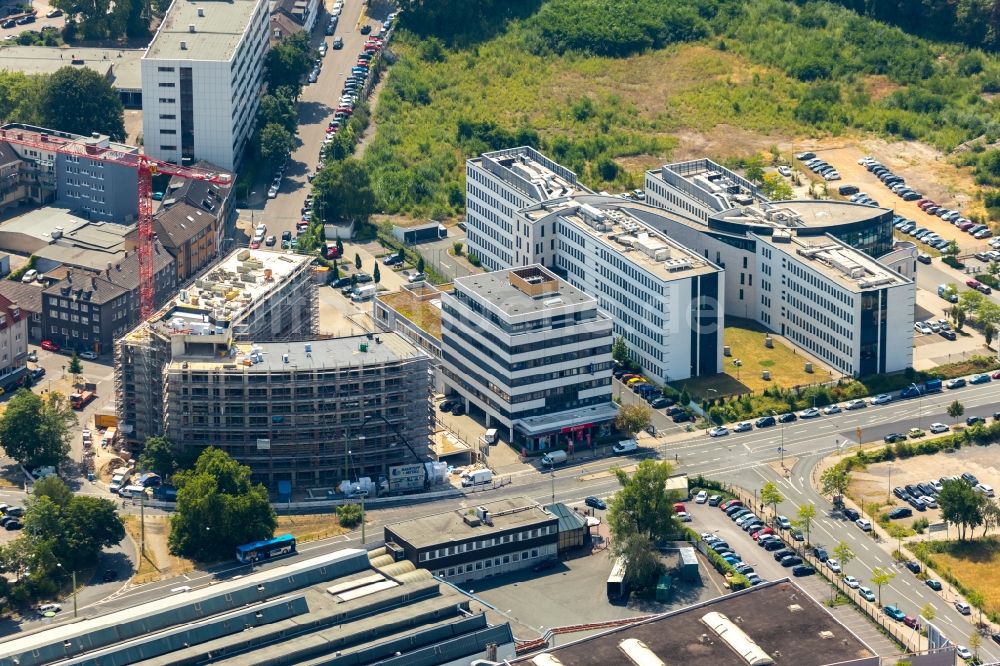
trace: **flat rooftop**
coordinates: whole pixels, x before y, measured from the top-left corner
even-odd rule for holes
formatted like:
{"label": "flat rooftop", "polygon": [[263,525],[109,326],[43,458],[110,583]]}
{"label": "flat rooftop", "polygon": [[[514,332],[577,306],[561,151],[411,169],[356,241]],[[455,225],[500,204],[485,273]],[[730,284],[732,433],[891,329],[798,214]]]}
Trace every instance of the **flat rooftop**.
{"label": "flat rooftop", "polygon": [[749,205],[768,201],[761,191],[753,184],[735,172],[706,158],[692,160],[664,165],[660,170],[654,170],[650,172],[676,190],[682,192],[692,201],[698,203],[708,211],[719,211],[739,205]]}
{"label": "flat rooftop", "polygon": [[[691,666],[746,666],[748,661],[725,642],[703,619],[710,612],[722,614],[778,664],[801,666],[819,666],[876,656],[874,652],[854,634],[792,582],[786,579],[727,595],[696,605],[545,650],[563,663],[578,666],[632,663],[619,646],[625,639],[638,639],[664,663]],[[517,659],[512,662],[530,664],[538,653]]]}
{"label": "flat rooftop", "polygon": [[465,523],[464,516],[473,509],[469,508],[457,509],[388,525],[386,529],[417,549],[451,541],[462,541],[478,537],[485,537],[494,533],[543,522],[557,522],[557,517],[547,512],[533,500],[523,496],[503,499],[478,505],[486,508],[492,516],[491,524],[481,523],[475,527]]}
{"label": "flat rooftop", "polygon": [[112,86],[117,89],[126,90],[141,90],[140,61],[145,50],[136,49],[98,48],[27,46],[11,44],[0,46],[0,69],[28,74],[50,74],[65,66],[90,69],[103,76],[108,76],[110,70]]}
{"label": "flat rooftop", "polygon": [[580,311],[582,306],[597,309],[596,299],[562,280],[541,266],[530,266],[467,276],[454,280],[456,292],[471,293],[477,300],[487,302],[493,309],[510,317],[528,315],[541,315],[554,316],[562,310]]}
{"label": "flat rooftop", "polygon": [[91,224],[89,220],[73,213],[69,210],[64,208],[46,206],[40,208],[29,210],[0,224],[0,233],[22,234],[49,243],[54,241],[53,233],[64,235],[75,232]]}
{"label": "flat rooftop", "polygon": [[886,287],[908,284],[911,280],[885,266],[861,251],[849,246],[828,234],[821,236],[801,236],[796,234],[794,230],[782,230],[768,236],[751,234],[755,238],[773,248],[790,256],[835,280],[839,284],[850,291],[857,292]]}
{"label": "flat rooftop", "polygon": [[399,315],[405,318],[424,332],[440,341],[442,337],[441,329],[442,311],[441,290],[425,283],[419,283],[415,285],[404,285],[400,291],[376,295],[377,300],[384,303]]}
{"label": "flat rooftop", "polygon": [[[174,0],[142,59],[185,60],[218,61],[225,62],[231,60],[255,12],[265,0]],[[194,25],[194,33],[189,27]]]}
{"label": "flat rooftop", "polygon": [[381,333],[370,337],[365,335],[292,342],[233,343],[228,356],[223,358],[212,358],[196,354],[182,354],[174,357],[168,369],[178,369],[184,364],[191,370],[213,370],[225,366],[248,373],[265,373],[298,371],[311,369],[324,370],[340,367],[356,367],[364,365],[374,365],[427,358],[426,354],[397,333]]}
{"label": "flat rooftop", "polygon": [[712,219],[730,223],[779,228],[812,227],[828,227],[866,221],[889,212],[889,209],[866,206],[845,201],[827,200],[791,200],[767,204],[730,209],[711,215]]}
{"label": "flat rooftop", "polygon": [[685,278],[715,272],[719,270],[706,259],[672,239],[632,212],[641,208],[645,218],[663,215],[664,210],[634,202],[629,203],[612,196],[591,195],[561,199],[534,207],[522,213],[533,222],[555,214],[581,232],[597,240],[625,256],[626,260],[665,281]]}
{"label": "flat rooftop", "polygon": [[573,172],[547,158],[532,148],[527,146],[484,153],[472,161],[477,162],[486,170],[501,178],[535,201],[539,202],[582,193],[593,193],[590,189],[579,183]]}
{"label": "flat rooftop", "polygon": [[[58,144],[62,152],[73,151],[97,160],[104,151],[88,152],[88,148],[106,149],[114,152],[113,157],[120,159],[124,156],[118,154],[138,155],[140,150],[136,147],[112,141],[109,136],[98,134],[94,136],[85,136],[63,131],[19,123],[8,123],[0,126],[0,138],[9,138],[13,140],[19,138],[29,139],[33,141],[50,141]],[[20,155],[23,151],[15,141],[14,145]],[[128,157],[129,163],[136,160],[132,157]]]}
{"label": "flat rooftop", "polygon": [[281,251],[238,249],[213,266],[196,279],[193,285],[180,290],[171,302],[154,315],[151,321],[168,333],[182,332],[197,334],[216,333],[214,322],[231,321],[250,308],[292,275],[307,268],[312,257]]}

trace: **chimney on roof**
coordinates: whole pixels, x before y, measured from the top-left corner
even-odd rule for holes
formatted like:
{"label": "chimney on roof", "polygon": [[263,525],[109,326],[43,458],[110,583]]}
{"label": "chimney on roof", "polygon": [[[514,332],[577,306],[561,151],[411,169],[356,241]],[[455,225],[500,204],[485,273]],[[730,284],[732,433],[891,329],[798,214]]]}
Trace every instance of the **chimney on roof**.
{"label": "chimney on roof", "polygon": [[117,271],[121,272],[121,265],[119,262],[115,267]]}
{"label": "chimney on roof", "polygon": [[97,280],[96,276],[92,276],[91,284],[92,288],[96,290],[97,286]]}
{"label": "chimney on roof", "polygon": [[71,269],[67,274],[67,280],[69,284],[72,284],[72,280],[73,276]]}
{"label": "chimney on roof", "polygon": [[106,268],[106,276],[109,276],[112,265],[112,263],[110,262],[108,262]]}

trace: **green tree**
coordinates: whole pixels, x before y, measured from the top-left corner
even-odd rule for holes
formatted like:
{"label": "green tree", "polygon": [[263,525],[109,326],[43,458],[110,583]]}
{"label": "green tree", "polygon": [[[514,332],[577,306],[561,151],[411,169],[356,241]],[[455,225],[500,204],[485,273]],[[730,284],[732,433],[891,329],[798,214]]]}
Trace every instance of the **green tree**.
{"label": "green tree", "polygon": [[978,625],[983,625],[983,610],[985,603],[985,599],[983,594],[977,590],[973,589],[968,591],[965,595],[966,601],[977,609],[979,620]]}
{"label": "green tree", "polygon": [[967,640],[968,647],[973,652],[974,658],[977,663],[979,662],[979,651],[982,646],[982,638],[977,630],[974,629],[970,634]]}
{"label": "green tree", "polygon": [[178,489],[176,511],[171,517],[171,530],[168,543],[172,553],[202,561],[228,559],[237,545],[273,537],[277,525],[276,516],[268,500],[267,491],[261,484],[251,484],[249,468],[236,462],[221,450],[209,446],[198,458],[193,469],[177,473],[173,479]]}
{"label": "green tree", "polygon": [[83,374],[83,368],[81,360],[75,349],[72,353],[70,360],[67,366],[67,369],[71,375],[77,376]]}
{"label": "green tree", "polygon": [[623,336],[619,335],[612,344],[612,358],[619,363],[624,364],[630,360],[631,356],[626,342]]}
{"label": "green tree", "polygon": [[776,484],[771,481],[766,481],[761,489],[760,498],[762,503],[767,506],[771,506],[772,516],[777,516],[777,506],[786,500],[779,490]]}
{"label": "green tree", "polygon": [[354,267],[360,271],[361,269],[361,255],[356,252],[354,254]]}
{"label": "green tree", "polygon": [[955,400],[947,406],[947,414],[953,418],[958,418],[964,414],[964,405],[957,400]]}
{"label": "green tree", "polygon": [[347,158],[332,163],[322,170],[313,181],[313,189],[317,205],[322,207],[326,219],[351,220],[367,221],[375,209],[375,200],[368,173],[360,161],[353,158]]}
{"label": "green tree", "polygon": [[258,114],[258,126],[263,127],[270,124],[275,124],[281,126],[292,134],[297,130],[298,116],[293,90],[283,86],[274,94],[266,94],[261,97]]}
{"label": "green tree", "polygon": [[294,138],[291,132],[281,125],[275,123],[271,123],[264,126],[259,137],[259,147],[261,158],[272,164],[279,164],[284,162],[289,156],[294,148]]}
{"label": "green tree", "polygon": [[77,423],[76,416],[62,394],[55,392],[48,393],[44,399],[25,389],[19,389],[7,403],[7,408],[0,418],[0,444],[9,456],[30,467],[57,465],[68,455],[70,448],[70,426]]}
{"label": "green tree", "polygon": [[62,556],[78,566],[93,563],[101,549],[119,544],[125,537],[125,530],[123,522],[117,513],[115,503],[110,500],[87,495],[75,495],[64,510],[64,531],[61,545],[65,547],[66,553]]}
{"label": "green tree", "polygon": [[35,482],[32,492],[35,498],[48,497],[58,508],[65,508],[69,503],[73,497],[73,493],[62,479],[54,474]]}
{"label": "green tree", "polygon": [[338,253],[338,257],[343,257],[344,253],[344,246],[342,240],[338,237],[336,241],[336,246]]}
{"label": "green tree", "polygon": [[929,621],[933,621],[936,616],[936,609],[932,603],[928,602],[921,608],[920,612],[920,616]]}
{"label": "green tree", "polygon": [[87,136],[94,132],[105,134],[117,141],[124,141],[126,137],[124,125],[124,111],[119,95],[112,87],[107,78],[90,69],[67,67],[58,70],[48,78],[42,91],[39,105],[43,126]]}
{"label": "green tree", "polygon": [[797,519],[796,524],[805,532],[806,538],[806,543],[809,544],[810,540],[811,522],[815,517],[815,505],[811,503],[804,503],[799,508],[797,514]]}
{"label": "green tree", "polygon": [[29,499],[24,518],[24,526],[25,534],[35,540],[44,541],[48,540],[55,544],[60,540],[63,535],[62,509],[52,500],[45,495]]}
{"label": "green tree", "polygon": [[611,500],[607,514],[607,518],[612,537],[611,548],[612,556],[625,558],[629,579],[638,587],[648,587],[654,580],[659,568],[651,567],[650,556],[655,546],[675,533],[677,525],[673,510],[676,494],[666,491],[666,484],[672,471],[672,465],[647,459],[640,462],[632,476],[620,468],[612,470],[621,487]]}
{"label": "green tree", "polygon": [[351,529],[359,525],[362,519],[362,512],[359,504],[346,504],[337,507],[336,512],[338,520],[341,526],[346,528]]}
{"label": "green tree", "polygon": [[894,579],[896,575],[895,573],[880,567],[876,567],[872,569],[872,574],[870,579],[871,583],[877,587],[878,601],[878,605],[881,606],[881,591],[884,586],[889,584]]}
{"label": "green tree", "polygon": [[292,98],[297,99],[301,91],[303,78],[308,72],[312,64],[312,49],[309,43],[309,34],[305,32],[300,32],[285,37],[276,44],[268,51],[265,63],[266,80],[269,91],[276,91],[282,87],[290,89],[293,93]]}
{"label": "green tree", "polygon": [[987,272],[991,275],[995,277],[1000,273],[1000,264],[995,260],[991,260],[987,266]]}
{"label": "green tree", "polygon": [[846,571],[846,567],[852,560],[856,558],[856,554],[855,553],[846,542],[842,541],[834,548],[834,554],[839,561],[840,561],[842,573]]}
{"label": "green tree", "polygon": [[376,259],[376,261],[373,272],[373,280],[375,284],[379,284],[381,280],[381,275],[379,266]]}
{"label": "green tree", "polygon": [[794,192],[790,184],[782,177],[778,174],[764,174],[761,188],[765,195],[773,201],[788,200],[794,198]]}
{"label": "green tree", "polygon": [[148,437],[142,451],[137,460],[137,465],[140,470],[153,472],[166,479],[170,477],[177,468],[177,462],[175,450],[169,439],[161,436]]}
{"label": "green tree", "polygon": [[651,411],[648,406],[641,404],[621,405],[615,420],[616,428],[627,435],[632,436],[650,425],[651,415]]}
{"label": "green tree", "polygon": [[967,533],[982,524],[983,520],[982,507],[984,498],[967,483],[961,480],[948,480],[943,482],[941,491],[937,499],[940,507],[942,518],[947,522],[959,527],[959,539],[965,541]]}
{"label": "green tree", "polygon": [[755,154],[744,160],[744,174],[747,179],[754,183],[761,182],[764,176],[764,160],[760,155]]}
{"label": "green tree", "polygon": [[826,495],[843,495],[846,493],[850,483],[850,474],[843,465],[835,465],[825,470],[820,477],[820,481],[822,485],[822,493]]}
{"label": "green tree", "polygon": [[422,256],[418,256],[418,259],[416,268],[418,273],[423,273],[425,268],[425,261]]}
{"label": "green tree", "polygon": [[461,256],[463,252],[463,243],[460,241],[455,241],[453,244],[453,254],[456,256]]}

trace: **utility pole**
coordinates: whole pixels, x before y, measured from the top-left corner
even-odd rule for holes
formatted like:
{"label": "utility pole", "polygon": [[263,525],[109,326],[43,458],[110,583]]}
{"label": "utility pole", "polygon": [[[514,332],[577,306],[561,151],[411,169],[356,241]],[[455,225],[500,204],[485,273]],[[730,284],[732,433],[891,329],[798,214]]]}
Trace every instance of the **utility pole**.
{"label": "utility pole", "polygon": [[551,500],[554,505],[555,502],[555,493],[554,478],[555,480],[554,474],[554,470],[550,472],[551,490]]}
{"label": "utility pole", "polygon": [[140,497],[140,561],[144,554],[144,510],[145,490]]}
{"label": "utility pole", "polygon": [[78,615],[77,593],[76,574],[75,569],[72,573],[73,599],[73,615],[75,619]]}

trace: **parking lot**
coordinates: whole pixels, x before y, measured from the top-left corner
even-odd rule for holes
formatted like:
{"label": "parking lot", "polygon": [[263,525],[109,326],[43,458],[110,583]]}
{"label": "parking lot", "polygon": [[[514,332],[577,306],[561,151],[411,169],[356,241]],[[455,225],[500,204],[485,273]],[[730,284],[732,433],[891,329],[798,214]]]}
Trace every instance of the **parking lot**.
{"label": "parking lot", "polygon": [[[906,201],[895,194],[873,173],[857,161],[867,156],[856,147],[814,151],[816,156],[836,168],[841,179],[828,183],[829,190],[835,192],[843,185],[853,185],[877,202],[880,207],[893,209],[899,216],[913,221],[916,228],[923,228],[947,240],[955,240],[963,250],[985,247],[985,239],[976,239],[939,217],[927,213],[918,206],[922,198]],[[880,159],[881,164],[903,179],[921,194],[932,199],[949,210],[954,210],[960,215],[969,207],[949,196],[936,199],[928,193],[919,177],[917,166],[897,164],[890,160]],[[796,169],[814,179],[823,180],[820,176],[814,174],[801,161],[796,164]],[[915,240],[920,248],[926,247]],[[906,239],[913,240],[911,236],[905,235]]]}
{"label": "parking lot", "polygon": [[925,518],[933,524],[941,521],[939,508],[928,508],[923,511],[915,510],[906,502],[893,494],[893,488],[903,488],[948,476],[960,476],[964,473],[971,473],[979,482],[994,488],[1000,488],[1000,469],[996,452],[987,447],[964,447],[952,453],[943,453],[869,465],[864,470],[853,473],[852,495],[865,498],[870,502],[888,503],[882,511],[888,511],[896,507],[909,507],[914,515],[893,521],[909,527],[918,519]]}

